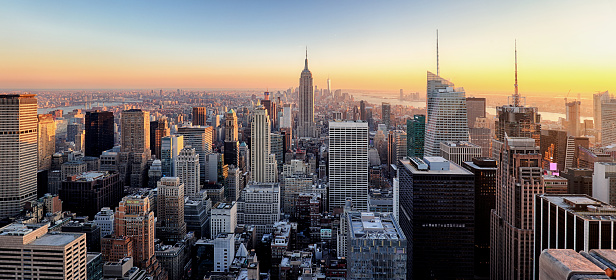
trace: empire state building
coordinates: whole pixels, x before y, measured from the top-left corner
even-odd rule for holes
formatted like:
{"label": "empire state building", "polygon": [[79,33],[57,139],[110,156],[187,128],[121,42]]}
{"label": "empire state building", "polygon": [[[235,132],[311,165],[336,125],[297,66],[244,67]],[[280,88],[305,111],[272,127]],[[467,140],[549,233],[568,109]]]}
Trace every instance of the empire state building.
{"label": "empire state building", "polygon": [[307,52],[306,51],[305,67],[301,73],[300,79],[299,92],[299,109],[298,134],[299,137],[315,137],[314,108],[314,97],[313,80],[312,75],[308,68]]}

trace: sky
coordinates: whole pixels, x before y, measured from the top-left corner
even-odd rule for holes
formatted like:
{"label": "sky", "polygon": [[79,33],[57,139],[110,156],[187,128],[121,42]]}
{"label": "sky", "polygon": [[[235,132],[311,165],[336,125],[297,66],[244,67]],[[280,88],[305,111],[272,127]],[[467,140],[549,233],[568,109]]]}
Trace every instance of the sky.
{"label": "sky", "polygon": [[281,89],[298,86],[306,49],[315,86],[324,87],[329,76],[334,88],[396,92],[400,89],[425,93],[426,71],[436,71],[436,30],[439,29],[440,74],[471,94],[509,95],[513,92],[514,62],[514,41],[517,40],[520,94],[541,96],[575,94],[589,95],[597,91],[616,90],[616,0],[568,1],[362,1],[95,1],[0,1],[0,89],[226,88]]}

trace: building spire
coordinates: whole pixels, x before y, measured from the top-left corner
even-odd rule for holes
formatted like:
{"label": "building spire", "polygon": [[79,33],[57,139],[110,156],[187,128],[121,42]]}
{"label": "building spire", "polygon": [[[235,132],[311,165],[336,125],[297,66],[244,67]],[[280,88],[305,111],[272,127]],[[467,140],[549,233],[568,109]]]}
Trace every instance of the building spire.
{"label": "building spire", "polygon": [[436,56],[437,72],[437,76],[441,77],[440,76],[439,61],[439,52],[438,35],[438,28],[436,31]]}
{"label": "building spire", "polygon": [[305,66],[305,70],[308,70],[308,66],[307,53],[307,45],[306,47],[306,51]]}
{"label": "building spire", "polygon": [[518,107],[519,105],[520,107],[520,97],[518,89],[517,67],[517,40],[515,40],[514,42],[514,46],[515,66],[515,82],[514,87],[515,87],[513,99],[514,103],[514,106]]}

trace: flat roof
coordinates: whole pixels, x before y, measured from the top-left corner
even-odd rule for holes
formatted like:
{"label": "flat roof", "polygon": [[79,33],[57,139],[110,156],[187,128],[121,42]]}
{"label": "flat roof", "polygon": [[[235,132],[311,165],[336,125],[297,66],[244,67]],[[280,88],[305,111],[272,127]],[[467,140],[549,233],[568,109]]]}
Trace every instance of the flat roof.
{"label": "flat roof", "polygon": [[587,220],[595,220],[616,221],[616,207],[613,206],[600,201],[592,197],[586,195],[572,194],[544,194],[539,197],[544,199],[557,206],[563,209]]}
{"label": "flat roof", "polygon": [[[473,175],[473,173],[466,169],[450,161],[448,161],[450,165],[448,170],[418,170],[412,165],[408,159],[401,159],[400,161],[406,169],[415,174],[437,174],[460,175]],[[444,162],[440,159],[436,159],[439,161],[431,161],[431,163],[438,162]],[[430,159],[437,158],[443,158],[439,157],[429,157]]]}
{"label": "flat roof", "polygon": [[56,232],[48,233],[28,244],[28,245],[47,246],[64,246],[72,242],[80,237],[83,233],[74,233]]}
{"label": "flat roof", "polygon": [[554,260],[561,263],[564,267],[568,268],[572,272],[577,272],[582,271],[584,272],[605,273],[604,271],[580,254],[575,251],[571,249],[547,249],[543,251],[542,255],[551,257]]}

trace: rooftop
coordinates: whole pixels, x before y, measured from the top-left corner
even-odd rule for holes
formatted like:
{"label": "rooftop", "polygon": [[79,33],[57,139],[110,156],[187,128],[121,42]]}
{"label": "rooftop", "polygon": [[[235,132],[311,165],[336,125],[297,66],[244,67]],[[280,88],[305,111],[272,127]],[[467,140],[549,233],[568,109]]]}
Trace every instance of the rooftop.
{"label": "rooftop", "polygon": [[92,181],[96,180],[103,179],[109,175],[109,173],[105,171],[104,172],[96,171],[92,171],[88,172],[85,172],[80,175],[77,176],[75,180],[76,181]]}
{"label": "rooftop", "polygon": [[556,194],[552,195],[548,194],[540,195],[540,198],[544,199],[555,205],[587,220],[593,220],[616,221],[616,207],[613,206],[600,201],[592,197],[586,195],[572,194]]}
{"label": "rooftop", "polygon": [[[448,161],[441,157],[426,157],[425,159],[431,161],[427,162],[420,159],[420,162],[427,165],[424,167],[430,167],[434,164],[441,165],[448,164],[449,166],[448,170],[441,170],[440,167],[437,171],[430,168],[425,169],[420,166],[419,168],[408,159],[401,159],[400,161],[405,168],[414,174],[436,174],[459,175],[473,175],[473,173],[452,162]],[[414,158],[415,161],[419,158]]]}
{"label": "rooftop", "polygon": [[347,218],[350,228],[350,232],[351,238],[376,239],[387,239],[391,240],[406,239],[400,228],[396,225],[392,214],[388,213],[358,212],[350,212]]}
{"label": "rooftop", "polygon": [[54,232],[46,234],[30,243],[28,245],[49,246],[64,246],[72,242],[80,237],[83,233],[74,233]]}

